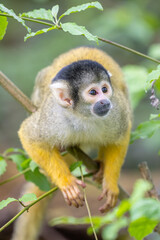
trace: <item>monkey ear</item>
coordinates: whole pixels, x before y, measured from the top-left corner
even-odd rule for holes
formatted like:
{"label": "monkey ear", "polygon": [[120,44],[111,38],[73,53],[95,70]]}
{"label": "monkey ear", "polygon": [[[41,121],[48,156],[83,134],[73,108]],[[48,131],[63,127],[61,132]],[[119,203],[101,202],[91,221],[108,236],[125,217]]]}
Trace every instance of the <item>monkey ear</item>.
{"label": "monkey ear", "polygon": [[64,82],[53,82],[50,86],[50,88],[57,101],[61,106],[65,107],[69,107],[73,105],[73,102],[70,96],[69,91],[67,84],[63,81]]}
{"label": "monkey ear", "polygon": [[112,78],[112,73],[109,71],[107,71],[110,78],[111,76]]}

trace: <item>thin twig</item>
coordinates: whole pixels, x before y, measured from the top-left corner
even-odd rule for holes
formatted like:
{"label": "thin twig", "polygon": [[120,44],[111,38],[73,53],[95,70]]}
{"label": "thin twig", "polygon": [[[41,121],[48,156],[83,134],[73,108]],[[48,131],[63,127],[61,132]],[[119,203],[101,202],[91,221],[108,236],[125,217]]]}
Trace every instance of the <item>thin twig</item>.
{"label": "thin twig", "polygon": [[138,165],[138,166],[141,174],[143,178],[144,179],[151,183],[152,187],[152,189],[147,192],[149,196],[150,197],[158,199],[158,194],[154,184],[153,181],[151,174],[151,173],[147,164],[147,162],[143,162]]}
{"label": "thin twig", "polygon": [[[46,25],[52,27],[55,25],[48,22],[43,21],[36,19],[26,17],[22,17],[20,18],[27,21],[34,22],[39,24]],[[13,18],[14,17],[6,13],[0,13],[0,17],[1,16]]]}
{"label": "thin twig", "polygon": [[118,43],[105,39],[98,37],[99,40],[106,43],[110,44],[122,49],[127,51],[130,52],[134,53],[135,54],[145,58],[149,60],[159,64],[160,62],[160,61],[156,59],[144,54],[140,52],[130,48]]}
{"label": "thin twig", "polygon": [[56,191],[56,190],[59,188],[55,187],[53,188],[47,192],[42,195],[30,204],[22,209],[18,214],[13,217],[13,218],[0,228],[0,232],[1,232],[12,223],[20,216],[25,212],[29,210],[29,208],[30,208],[38,202],[44,198],[48,196],[52,193]]}
{"label": "thin twig", "polygon": [[0,186],[1,186],[7,183],[12,181],[13,180],[14,180],[19,177],[26,173],[27,172],[31,170],[32,169],[28,168],[26,169],[11,177],[1,182],[0,181]]}
{"label": "thin twig", "polygon": [[[92,219],[91,211],[90,210],[86,195],[86,192],[84,188],[83,190],[84,194],[84,198],[87,210],[90,221],[90,222],[93,232],[95,239],[98,240],[98,239],[94,226]],[[82,173],[82,169],[80,166],[81,177],[83,182],[84,182],[83,171]]]}
{"label": "thin twig", "polygon": [[[101,41],[107,43],[111,45],[113,45],[126,51],[133,53],[149,60],[159,64],[160,62],[160,61],[147,55],[135,50],[118,43],[114,42],[110,40],[101,38],[102,37],[96,37]],[[22,19],[27,21],[34,22],[41,24],[46,25],[50,27],[56,26],[52,23],[46,22],[41,20],[40,22],[40,20],[26,17],[21,17]],[[4,16],[13,18],[14,17],[10,15],[5,13],[0,13],[0,16]],[[61,27],[57,25],[57,29],[62,30],[62,28]]]}

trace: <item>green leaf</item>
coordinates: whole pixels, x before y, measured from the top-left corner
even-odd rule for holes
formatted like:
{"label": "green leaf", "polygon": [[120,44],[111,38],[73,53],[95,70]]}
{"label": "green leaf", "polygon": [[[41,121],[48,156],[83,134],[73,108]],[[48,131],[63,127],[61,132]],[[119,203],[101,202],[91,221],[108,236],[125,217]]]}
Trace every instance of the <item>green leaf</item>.
{"label": "green leaf", "polygon": [[123,70],[126,82],[128,86],[129,91],[131,100],[131,104],[133,108],[136,108],[141,99],[145,96],[145,87],[148,74],[147,69],[143,67],[139,66],[132,65],[128,65],[124,67],[123,66]]}
{"label": "green leaf", "polygon": [[96,8],[102,11],[103,9],[102,5],[97,1],[95,2],[88,3],[80,5],[79,5],[75,7],[73,7],[69,9],[61,15],[59,19],[60,19],[65,16],[68,15],[72,14],[70,13],[74,13],[78,12],[83,11],[89,8]]}
{"label": "green leaf", "polygon": [[160,59],[160,43],[155,44],[151,45],[151,47],[149,49],[149,54],[150,56],[155,58]]}
{"label": "green leaf", "polygon": [[20,17],[16,15],[12,9],[10,9],[6,8],[3,4],[0,4],[0,10],[4,12],[5,13],[9,14],[11,16],[16,20],[22,24],[27,30],[29,32],[31,32],[31,29],[26,25],[24,20]]}
{"label": "green leaf", "polygon": [[36,162],[32,161],[31,160],[29,167],[30,165],[31,170],[34,171],[38,166],[38,164]]}
{"label": "green leaf", "polygon": [[119,230],[127,226],[128,225],[128,221],[126,217],[122,217],[115,222],[110,224],[106,227],[104,228],[102,232],[102,236],[104,240],[115,240],[117,238]]}
{"label": "green leaf", "polygon": [[23,170],[29,167],[31,160],[32,159],[28,158],[24,160],[21,164],[21,166]]}
{"label": "green leaf", "polygon": [[82,161],[78,161],[74,163],[70,166],[70,171],[72,172],[73,171],[77,168],[81,166],[82,166]]}
{"label": "green leaf", "polygon": [[53,6],[52,10],[52,14],[55,19],[57,20],[57,15],[59,11],[59,5],[54,5],[56,6]]}
{"label": "green leaf", "polygon": [[141,199],[134,203],[130,210],[131,221],[134,221],[143,217],[145,217],[152,220],[159,221],[160,221],[160,202],[158,200],[149,198],[143,198],[145,199]]}
{"label": "green leaf", "polygon": [[122,201],[121,202],[117,209],[116,215],[118,218],[122,216],[128,211],[130,210],[131,205],[129,200],[127,198],[125,201],[125,199]]}
{"label": "green leaf", "polygon": [[131,133],[131,143],[132,143],[137,139],[142,138],[140,139],[144,139],[152,137],[153,134],[158,130],[160,130],[160,120],[149,120],[151,121],[147,121],[140,124],[135,131]]}
{"label": "green leaf", "polygon": [[2,40],[6,32],[7,26],[8,24],[7,17],[0,16],[0,40]]}
{"label": "green leaf", "polygon": [[37,198],[35,194],[33,193],[26,193],[28,194],[24,194],[21,198],[17,199],[22,202],[34,201],[38,199]]}
{"label": "green leaf", "polygon": [[4,153],[5,155],[9,153],[20,153],[24,155],[26,154],[24,150],[17,148],[11,148],[7,149]]}
{"label": "green leaf", "polygon": [[131,196],[130,199],[131,204],[132,204],[137,201],[141,199],[142,197],[143,199],[143,197],[147,191],[149,191],[152,187],[150,183],[144,180],[140,179],[138,180],[137,180],[134,186],[134,188]]}
{"label": "green leaf", "polygon": [[0,210],[7,206],[8,204],[12,202],[17,201],[15,198],[7,198],[6,200],[2,200],[0,203]]}
{"label": "green leaf", "polygon": [[1,156],[0,158],[0,176],[5,173],[7,164],[5,160],[5,158],[4,160]]}
{"label": "green leaf", "polygon": [[159,117],[160,119],[160,114],[150,114],[150,120],[152,120]]}
{"label": "green leaf", "polygon": [[[64,216],[56,218],[55,218],[50,221],[49,224],[51,226],[53,226],[61,224],[90,224],[90,220],[89,217],[79,218]],[[97,220],[100,217],[93,217],[93,224],[95,219]]]}
{"label": "green leaf", "polygon": [[22,163],[26,160],[26,156],[25,156],[21,154],[22,155],[18,154],[12,154],[8,156],[10,157],[9,158],[16,164],[18,170],[21,171],[25,169],[22,167]]}
{"label": "green leaf", "polygon": [[39,19],[51,21],[53,22],[52,10],[51,12],[51,10],[47,10],[42,8],[38,9],[36,9],[32,11],[26,12],[21,14],[22,17],[27,17],[37,19]]}
{"label": "green leaf", "polygon": [[98,45],[98,40],[97,36],[92,35],[90,32],[88,32],[84,26],[80,26],[75,23],[68,22],[68,23],[61,24],[62,29],[66,32],[68,32],[73,35],[81,35],[85,36],[88,40],[92,41],[96,41]]}
{"label": "green leaf", "polygon": [[159,82],[160,80],[160,65],[158,65],[156,70],[154,70],[148,74],[147,80],[147,84],[150,85],[151,85],[151,83],[155,80]]}
{"label": "green leaf", "polygon": [[25,41],[30,38],[35,36],[38,35],[45,33],[54,29],[58,29],[56,28],[58,27],[54,26],[50,28],[46,28],[36,31],[38,32],[33,32],[28,34],[24,37],[24,41]]}
{"label": "green leaf", "polygon": [[145,237],[151,233],[152,233],[154,229],[158,222],[158,221],[153,220],[143,217],[141,218],[136,220],[130,223],[128,231],[133,238],[134,236],[136,240],[143,240],[144,238]]}
{"label": "green leaf", "polygon": [[26,180],[32,182],[38,186],[42,191],[49,191],[50,189],[50,183],[47,178],[46,176],[41,173],[40,172],[38,168],[37,168],[33,171],[29,171],[24,174]]}

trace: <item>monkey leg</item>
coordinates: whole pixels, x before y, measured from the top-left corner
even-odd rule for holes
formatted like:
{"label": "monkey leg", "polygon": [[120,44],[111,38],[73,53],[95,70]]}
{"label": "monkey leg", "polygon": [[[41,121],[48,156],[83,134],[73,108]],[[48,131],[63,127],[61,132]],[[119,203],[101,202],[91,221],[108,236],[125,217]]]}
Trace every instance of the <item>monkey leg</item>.
{"label": "monkey leg", "polygon": [[102,188],[103,188],[102,193],[99,198],[99,200],[103,199],[106,195],[107,199],[103,206],[99,209],[102,213],[114,207],[116,204],[119,192],[118,183],[120,172],[127,150],[129,142],[130,134],[130,127],[124,138],[120,144],[111,144],[101,148],[99,154],[99,158],[102,159],[104,166],[104,173],[103,177]]}
{"label": "monkey leg", "polygon": [[77,179],[71,174],[69,169],[66,163],[60,154],[59,150],[55,147],[53,149],[45,143],[38,143],[30,142],[22,137],[20,130],[19,134],[24,148],[32,159],[38,164],[39,164],[41,168],[45,170],[46,174],[48,175],[51,180],[51,182],[57,185],[60,189],[61,190],[66,202],[70,205],[72,205],[76,207],[83,206],[84,204],[84,200],[77,185],[79,185],[83,187],[85,187],[85,185],[82,181]]}
{"label": "monkey leg", "polygon": [[[48,203],[50,198],[48,197],[46,197],[46,198],[42,200],[29,209],[29,211],[21,215],[17,220],[14,226],[13,237],[12,235],[12,240],[37,240],[44,217]],[[24,193],[35,193],[37,197],[38,197],[44,193],[37,187],[33,184],[32,183],[28,183],[25,185],[25,189]]]}

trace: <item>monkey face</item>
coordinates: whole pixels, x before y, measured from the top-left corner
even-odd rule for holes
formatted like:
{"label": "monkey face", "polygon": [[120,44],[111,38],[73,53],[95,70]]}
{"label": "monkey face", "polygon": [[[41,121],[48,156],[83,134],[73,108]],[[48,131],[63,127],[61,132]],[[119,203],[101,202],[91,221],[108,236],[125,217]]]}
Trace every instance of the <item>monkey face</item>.
{"label": "monkey face", "polygon": [[112,90],[111,86],[108,81],[103,80],[99,83],[94,83],[88,86],[83,93],[83,97],[86,103],[90,104],[90,110],[91,114],[100,117],[106,116],[109,111],[112,107],[112,105],[110,99],[112,95]]}
{"label": "monkey face", "polygon": [[52,83],[50,86],[54,96],[55,96],[56,100],[61,106],[72,110],[72,114],[80,114],[85,117],[95,116],[100,117],[106,116],[109,111],[112,107],[110,99],[112,95],[112,89],[110,79],[111,74],[107,70],[103,68],[103,66],[96,62],[88,60],[81,61],[75,62],[63,68],[56,76],[52,81]]}

